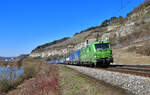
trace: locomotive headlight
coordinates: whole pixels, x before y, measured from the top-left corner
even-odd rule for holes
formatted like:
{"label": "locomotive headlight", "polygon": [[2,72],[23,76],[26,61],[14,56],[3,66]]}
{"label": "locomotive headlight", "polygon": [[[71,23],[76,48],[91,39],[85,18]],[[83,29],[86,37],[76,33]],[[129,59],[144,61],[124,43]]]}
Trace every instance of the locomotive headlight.
{"label": "locomotive headlight", "polygon": [[94,54],[95,59],[96,58],[96,54]]}

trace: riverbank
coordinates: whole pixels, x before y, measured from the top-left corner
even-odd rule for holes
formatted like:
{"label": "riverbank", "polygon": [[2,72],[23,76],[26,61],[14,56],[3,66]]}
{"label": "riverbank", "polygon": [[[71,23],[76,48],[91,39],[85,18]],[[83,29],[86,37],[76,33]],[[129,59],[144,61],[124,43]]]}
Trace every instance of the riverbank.
{"label": "riverbank", "polygon": [[33,77],[28,80],[25,80],[23,84],[19,85],[15,90],[9,92],[7,95],[58,95],[58,75],[59,77],[58,71],[58,67],[55,65],[51,65],[41,64],[39,69],[40,69],[38,73]]}
{"label": "riverbank", "polygon": [[10,66],[11,67],[16,65],[16,63],[11,61],[0,61],[0,66]]}
{"label": "riverbank", "polygon": [[[16,89],[18,85],[22,84],[24,81],[34,77],[38,72],[39,72],[41,63],[40,59],[26,58],[28,59],[25,59],[22,63],[21,69],[22,67],[24,71],[23,70],[23,74],[18,77],[17,76],[12,78],[12,73],[11,71],[9,75],[10,77],[8,80],[7,76],[0,80],[0,95],[2,94],[6,95],[5,94],[12,90]],[[14,67],[15,67],[15,65],[11,66]],[[4,74],[6,73],[1,73]]]}

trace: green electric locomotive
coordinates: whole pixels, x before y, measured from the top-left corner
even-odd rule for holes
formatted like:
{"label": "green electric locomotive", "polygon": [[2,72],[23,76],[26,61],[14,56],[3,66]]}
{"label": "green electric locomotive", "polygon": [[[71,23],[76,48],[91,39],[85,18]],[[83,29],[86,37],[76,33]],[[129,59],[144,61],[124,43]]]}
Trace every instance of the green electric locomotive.
{"label": "green electric locomotive", "polygon": [[92,43],[84,48],[81,49],[80,54],[80,63],[77,64],[82,65],[98,66],[102,66],[104,67],[109,66],[110,63],[113,63],[112,50],[112,49],[110,45],[109,41],[105,41],[101,40],[103,41],[96,41]]}

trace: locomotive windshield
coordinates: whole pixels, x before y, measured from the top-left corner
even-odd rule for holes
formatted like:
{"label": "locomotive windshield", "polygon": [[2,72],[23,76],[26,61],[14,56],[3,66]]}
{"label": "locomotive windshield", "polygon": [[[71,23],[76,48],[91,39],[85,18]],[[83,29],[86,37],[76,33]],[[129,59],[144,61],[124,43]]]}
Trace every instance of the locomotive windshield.
{"label": "locomotive windshield", "polygon": [[102,43],[98,44],[95,44],[95,49],[98,50],[108,49],[110,46],[110,44],[108,43]]}

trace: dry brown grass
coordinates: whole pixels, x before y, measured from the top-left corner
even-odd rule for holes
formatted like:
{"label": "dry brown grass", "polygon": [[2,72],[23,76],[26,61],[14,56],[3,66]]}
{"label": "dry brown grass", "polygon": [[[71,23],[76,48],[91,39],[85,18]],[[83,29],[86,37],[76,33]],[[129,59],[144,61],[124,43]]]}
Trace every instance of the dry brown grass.
{"label": "dry brown grass", "polygon": [[136,48],[136,53],[141,54],[146,56],[150,56],[150,44],[144,44],[146,45]]}
{"label": "dry brown grass", "polygon": [[[8,72],[4,73],[4,76],[2,80],[0,80],[0,93],[6,93],[11,90],[14,89],[19,85],[24,82],[24,81],[29,79],[33,77],[37,74],[38,71],[39,73],[39,68],[41,64],[40,65],[39,60],[38,63],[34,63],[37,62],[37,60],[33,59],[32,60],[32,61],[28,59],[26,59],[25,63],[26,61],[29,62],[33,62],[29,64],[22,63],[24,64],[23,69],[24,67],[24,72],[20,77],[19,75],[18,79],[16,75],[15,79],[17,80],[12,79],[14,78],[11,72]],[[9,80],[5,74],[8,73],[7,76],[9,74],[10,75],[10,79]],[[8,64],[10,64],[9,62]]]}
{"label": "dry brown grass", "polygon": [[26,80],[23,84],[18,87],[17,88],[17,89],[8,93],[8,95],[57,95],[58,79],[58,69],[56,65],[49,65],[41,64],[40,67],[40,72],[37,73],[39,74],[34,75],[36,76],[30,79],[31,80]]}
{"label": "dry brown grass", "polygon": [[135,52],[137,51],[133,49],[136,47],[131,48],[133,47],[131,47],[128,51],[128,48],[124,49],[123,48],[119,49],[115,49],[113,50],[114,62],[117,64],[150,64],[150,56],[146,56]]}
{"label": "dry brown grass", "polygon": [[150,56],[150,43],[144,43],[143,45],[137,46],[132,46],[127,49],[128,52],[137,52],[135,53],[140,54],[146,56]]}
{"label": "dry brown grass", "polygon": [[99,81],[91,78],[76,71],[66,67],[62,66],[58,67],[60,68],[60,79],[59,83],[60,87],[60,91],[59,94],[62,95],[126,95],[123,89],[118,88],[105,83],[103,81]]}

